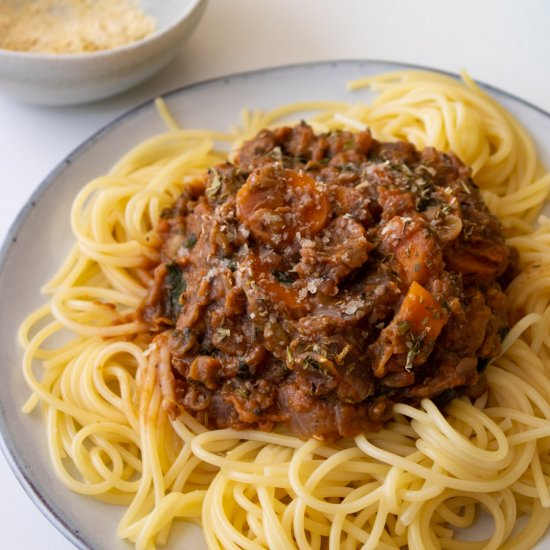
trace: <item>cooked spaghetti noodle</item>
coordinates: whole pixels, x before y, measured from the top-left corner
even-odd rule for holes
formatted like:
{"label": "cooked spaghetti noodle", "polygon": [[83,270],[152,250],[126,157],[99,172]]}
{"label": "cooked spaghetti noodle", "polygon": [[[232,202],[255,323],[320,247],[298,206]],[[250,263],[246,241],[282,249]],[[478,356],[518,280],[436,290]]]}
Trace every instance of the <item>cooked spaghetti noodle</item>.
{"label": "cooked spaghetti noodle", "polygon": [[[41,402],[46,418],[49,453],[57,476],[69,489],[127,507],[117,533],[143,550],[167,541],[173,521],[182,519],[201,524],[209,549],[357,548],[531,548],[550,526],[550,221],[541,218],[538,230],[531,228],[550,189],[550,175],[542,173],[532,141],[517,122],[468,78],[462,83],[433,73],[399,72],[354,82],[351,88],[370,86],[380,93],[371,105],[324,102],[290,105],[268,113],[244,112],[243,126],[226,133],[174,128],[141,144],[121,159],[108,174],[85,185],[73,204],[71,222],[77,242],[56,276],[43,288],[51,300],[24,321],[20,334],[25,350],[23,372],[33,394],[23,409],[28,413]],[[454,153],[469,167],[489,206],[507,229],[510,243],[520,251],[522,272],[507,288],[510,313],[517,322],[503,342],[505,352],[487,367],[488,391],[472,402],[468,397],[453,400],[442,412],[427,398],[418,409],[402,403],[394,406],[393,419],[383,430],[330,444],[314,439],[305,442],[284,433],[206,429],[186,413],[172,421],[161,404],[162,364],[167,361],[163,348],[151,343],[145,325],[133,317],[151,282],[148,266],[157,262],[159,238],[155,231],[163,209],[173,204],[185,186],[198,180],[206,169],[228,158],[223,145],[233,150],[260,130],[303,115],[304,110],[314,113],[307,119],[316,131],[370,129],[376,139],[411,141],[418,149],[429,145]],[[492,528],[485,539],[472,542],[461,539],[460,530],[473,525],[481,508],[492,518]],[[528,516],[520,527],[517,519]]]}

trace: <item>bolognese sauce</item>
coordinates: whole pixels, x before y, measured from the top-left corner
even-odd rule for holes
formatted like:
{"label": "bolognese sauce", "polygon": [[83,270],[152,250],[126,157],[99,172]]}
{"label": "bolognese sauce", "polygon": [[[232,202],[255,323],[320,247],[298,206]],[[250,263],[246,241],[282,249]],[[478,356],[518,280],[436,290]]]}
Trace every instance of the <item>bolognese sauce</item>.
{"label": "bolognese sauce", "polygon": [[186,410],[207,427],[272,430],[277,424],[286,424],[299,438],[315,437],[329,441],[381,428],[391,416],[394,402],[417,403],[427,396],[440,404],[465,393],[474,396],[484,391],[483,367],[499,353],[501,339],[508,329],[504,288],[516,268],[515,252],[505,244],[501,224],[486,208],[469,169],[454,156],[429,148],[419,151],[407,142],[383,143],[373,139],[368,130],[356,133],[338,131],[317,135],[303,122],[297,126],[265,130],[243,145],[233,160],[212,168],[202,181],[189,185],[173,206],[164,211],[158,229],[161,239],[160,262],[154,271],[154,283],[138,313],[148,324],[162,350],[158,371],[164,404],[174,417]]}

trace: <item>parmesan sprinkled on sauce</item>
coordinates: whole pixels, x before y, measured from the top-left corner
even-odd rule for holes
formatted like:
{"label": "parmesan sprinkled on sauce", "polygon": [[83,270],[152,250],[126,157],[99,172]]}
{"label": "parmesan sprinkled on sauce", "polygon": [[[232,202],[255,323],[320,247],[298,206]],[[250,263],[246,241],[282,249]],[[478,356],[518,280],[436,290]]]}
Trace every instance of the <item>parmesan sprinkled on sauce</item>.
{"label": "parmesan sprinkled on sauce", "polygon": [[154,18],[141,10],[135,0],[9,0],[0,4],[0,48],[10,50],[47,53],[83,53],[111,49],[137,41],[153,33],[156,25]]}
{"label": "parmesan sprinkled on sauce", "polygon": [[348,315],[354,315],[364,304],[365,303],[361,300],[357,299],[353,299],[349,301],[345,305],[343,309],[343,312]]}

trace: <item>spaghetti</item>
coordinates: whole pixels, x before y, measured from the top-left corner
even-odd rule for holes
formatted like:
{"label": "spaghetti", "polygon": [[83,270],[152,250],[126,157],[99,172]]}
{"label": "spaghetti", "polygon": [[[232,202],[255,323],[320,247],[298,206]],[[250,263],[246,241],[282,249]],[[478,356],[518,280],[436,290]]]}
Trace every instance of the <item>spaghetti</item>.
{"label": "spaghetti", "polygon": [[[539,229],[531,229],[550,188],[550,175],[542,172],[530,137],[506,111],[465,78],[465,84],[432,73],[398,72],[354,82],[351,87],[371,86],[380,93],[371,105],[330,102],[291,105],[269,113],[245,112],[243,126],[228,133],[174,129],[136,146],[108,174],[85,185],[74,202],[71,219],[77,243],[56,276],[43,289],[52,299],[23,322],[24,375],[33,393],[23,410],[29,412],[41,402],[46,418],[49,452],[58,478],[72,490],[127,507],[117,533],[144,549],[166,542],[173,521],[183,519],[201,524],[209,548],[236,549],[285,548],[530,548],[550,526],[550,353],[549,322],[550,221],[542,218]],[[510,313],[518,321],[503,341],[504,353],[487,367],[488,391],[473,401],[466,397],[453,400],[442,412],[427,398],[418,409],[405,404],[395,404],[392,419],[382,430],[329,444],[315,439],[304,442],[288,434],[253,431],[207,430],[186,412],[172,421],[163,407],[158,370],[147,366],[164,362],[163,348],[152,345],[144,324],[133,318],[152,281],[147,266],[158,261],[159,238],[155,231],[163,209],[173,204],[185,186],[194,184],[208,168],[226,159],[221,143],[235,149],[263,128],[277,125],[284,117],[299,116],[306,109],[316,112],[308,121],[319,132],[370,128],[375,138],[387,141],[405,139],[420,149],[429,145],[454,153],[470,167],[489,207],[498,215],[509,235],[508,243],[519,249],[522,273],[507,288]],[[485,539],[472,542],[461,539],[460,530],[472,526],[481,508],[492,518],[492,529]],[[527,515],[523,526],[516,520]]]}

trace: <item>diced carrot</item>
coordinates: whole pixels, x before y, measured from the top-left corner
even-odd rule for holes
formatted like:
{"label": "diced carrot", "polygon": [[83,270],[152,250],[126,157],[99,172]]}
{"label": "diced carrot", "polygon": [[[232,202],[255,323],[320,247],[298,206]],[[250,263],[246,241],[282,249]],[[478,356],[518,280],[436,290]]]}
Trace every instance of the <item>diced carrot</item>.
{"label": "diced carrot", "polygon": [[441,267],[442,257],[440,249],[428,223],[419,214],[412,214],[408,216],[396,215],[387,223],[382,232],[382,241],[380,245],[380,251],[388,257],[393,269],[397,272],[403,283],[408,286],[414,281],[423,284],[428,280],[431,272],[438,271]]}
{"label": "diced carrot", "polygon": [[431,293],[415,281],[413,281],[409,288],[407,294],[400,307],[398,314],[396,315],[395,322],[400,323],[408,323],[407,327],[414,336],[422,336],[429,341],[434,341],[440,333],[446,321],[446,315],[442,307],[435,299]]}
{"label": "diced carrot", "polygon": [[422,283],[428,279],[430,272],[428,266],[430,262],[430,249],[428,245],[427,239],[423,230],[418,229],[410,232],[407,236],[407,240],[400,242],[395,248],[395,257],[402,269],[402,277],[405,283],[417,282]]}
{"label": "diced carrot", "polygon": [[[440,333],[447,320],[447,314],[441,305],[436,300],[430,292],[417,283],[413,281],[396,315],[390,325],[383,329],[379,337],[371,347],[371,352],[373,356],[373,371],[375,376],[380,378],[388,374],[388,365],[393,355],[407,353],[407,349],[403,349],[406,342],[408,351],[406,371],[411,368],[416,355],[431,351],[431,346]],[[409,356],[411,361],[409,366]]]}

